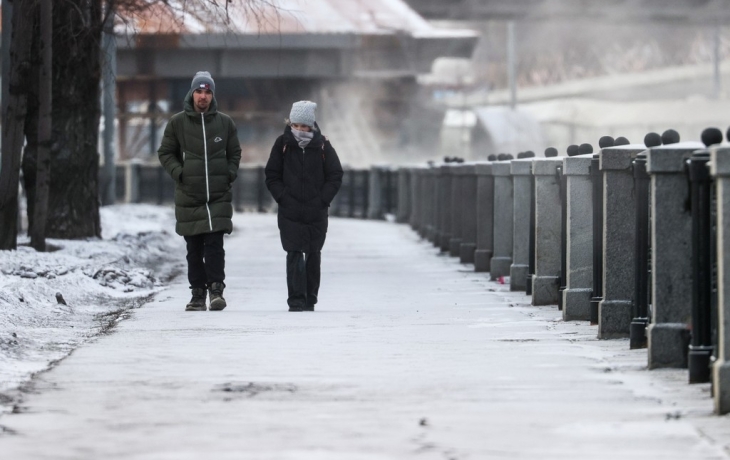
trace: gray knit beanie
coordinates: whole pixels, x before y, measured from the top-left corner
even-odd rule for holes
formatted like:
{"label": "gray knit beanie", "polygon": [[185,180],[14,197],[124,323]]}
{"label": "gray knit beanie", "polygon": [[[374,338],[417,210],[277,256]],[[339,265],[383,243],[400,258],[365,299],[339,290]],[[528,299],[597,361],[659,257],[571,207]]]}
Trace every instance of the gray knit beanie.
{"label": "gray knit beanie", "polygon": [[311,101],[298,101],[298,102],[293,103],[289,118],[290,123],[303,124],[314,128],[315,118],[315,111],[317,104]]}
{"label": "gray knit beanie", "polygon": [[199,89],[208,89],[215,94],[215,83],[211,75],[208,71],[198,71],[195,75],[192,81],[191,88],[192,90]]}

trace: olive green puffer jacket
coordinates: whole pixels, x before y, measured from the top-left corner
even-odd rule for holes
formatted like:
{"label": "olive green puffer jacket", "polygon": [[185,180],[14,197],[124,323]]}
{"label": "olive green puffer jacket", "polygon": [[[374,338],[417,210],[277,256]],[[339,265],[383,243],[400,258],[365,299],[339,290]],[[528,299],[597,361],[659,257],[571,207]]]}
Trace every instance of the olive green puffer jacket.
{"label": "olive green puffer jacket", "polygon": [[175,198],[176,231],[179,235],[188,236],[219,231],[232,232],[232,200],[231,185],[236,178],[241,155],[241,149],[235,125],[229,116],[217,111],[217,103],[214,96],[209,110],[204,114],[196,112],[193,107],[192,91],[189,91],[184,102],[184,111],[173,115],[167,124],[158,154],[160,162],[176,183]]}

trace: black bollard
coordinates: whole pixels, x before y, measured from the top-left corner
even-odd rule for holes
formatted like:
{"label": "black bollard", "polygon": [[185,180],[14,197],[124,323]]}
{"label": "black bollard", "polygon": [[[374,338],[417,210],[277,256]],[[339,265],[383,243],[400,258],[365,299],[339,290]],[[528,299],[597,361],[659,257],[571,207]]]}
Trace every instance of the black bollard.
{"label": "black bollard", "polygon": [[[712,338],[712,286],[713,276],[712,257],[713,249],[712,240],[711,203],[712,179],[708,169],[709,153],[706,149],[693,153],[688,161],[690,185],[690,200],[692,223],[692,330],[688,356],[689,383],[704,383],[710,381],[711,367],[711,360],[714,350]],[[706,146],[722,142],[722,133],[713,127],[702,132],[702,139]]]}
{"label": "black bollard", "polygon": [[568,156],[574,156],[579,154],[579,146],[574,144],[568,146],[566,152]]}
{"label": "black bollard", "polygon": [[599,317],[599,303],[601,302],[603,294],[603,189],[603,176],[600,170],[600,159],[598,154],[595,154],[592,159],[590,169],[593,189],[593,290],[590,305],[590,321],[591,325],[597,325]]}
{"label": "black bollard", "polygon": [[535,177],[532,173],[530,176],[530,210],[529,227],[528,250],[528,272],[526,280],[526,295],[531,296],[532,294],[532,279],[535,272],[536,242],[535,238],[536,228],[536,224],[535,215],[536,211],[535,198]]}
{"label": "black bollard", "polygon": [[635,283],[636,297],[632,306],[632,314],[633,318],[630,327],[630,349],[647,348],[647,343],[646,329],[649,323],[648,305],[649,301],[649,260],[650,254],[649,249],[650,235],[649,212],[649,196],[650,178],[646,166],[647,160],[645,154],[639,154],[632,163],[636,198],[635,250],[636,254],[635,263]]}
{"label": "black bollard", "polygon": [[558,310],[563,311],[563,292],[567,287],[567,177],[563,173],[563,165],[556,167],[556,177],[559,187],[559,193],[561,204],[561,230],[560,241],[561,267],[558,279],[559,283],[558,298]]}
{"label": "black bollard", "polygon": [[593,153],[593,148],[591,144],[587,143],[584,143],[579,146],[578,150],[578,154],[588,154]]}
{"label": "black bollard", "polygon": [[628,145],[631,143],[630,142],[626,137],[621,136],[617,138],[616,138],[613,145],[616,146]]}
{"label": "black bollard", "polygon": [[355,178],[356,180],[355,170],[349,169],[346,173],[347,183],[348,187],[347,191],[348,201],[348,208],[347,217],[352,218],[355,216]]}
{"label": "black bollard", "polygon": [[493,154],[489,154],[487,158],[488,161],[497,161],[497,155]]}
{"label": "black bollard", "polygon": [[544,155],[546,157],[554,157],[558,156],[558,150],[553,147],[549,147],[545,150]]}
{"label": "black bollard", "polygon": [[533,151],[529,150],[523,153],[523,158],[533,158],[535,157],[535,153]]}

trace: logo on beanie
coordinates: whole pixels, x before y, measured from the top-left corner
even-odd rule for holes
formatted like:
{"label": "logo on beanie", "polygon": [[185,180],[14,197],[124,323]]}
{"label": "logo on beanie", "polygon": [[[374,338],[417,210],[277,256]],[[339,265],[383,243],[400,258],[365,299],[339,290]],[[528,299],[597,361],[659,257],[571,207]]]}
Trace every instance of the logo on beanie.
{"label": "logo on beanie", "polygon": [[200,83],[199,86],[200,89],[210,90],[210,84],[206,83]]}

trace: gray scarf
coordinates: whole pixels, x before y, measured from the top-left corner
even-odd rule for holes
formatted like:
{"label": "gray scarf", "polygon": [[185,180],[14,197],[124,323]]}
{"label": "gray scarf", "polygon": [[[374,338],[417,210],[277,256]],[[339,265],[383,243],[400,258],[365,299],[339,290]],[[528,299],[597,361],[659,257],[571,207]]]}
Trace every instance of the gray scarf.
{"label": "gray scarf", "polygon": [[313,138],[314,133],[310,131],[311,132],[306,132],[297,130],[292,127],[291,131],[293,135],[302,149],[306,148],[306,147]]}

